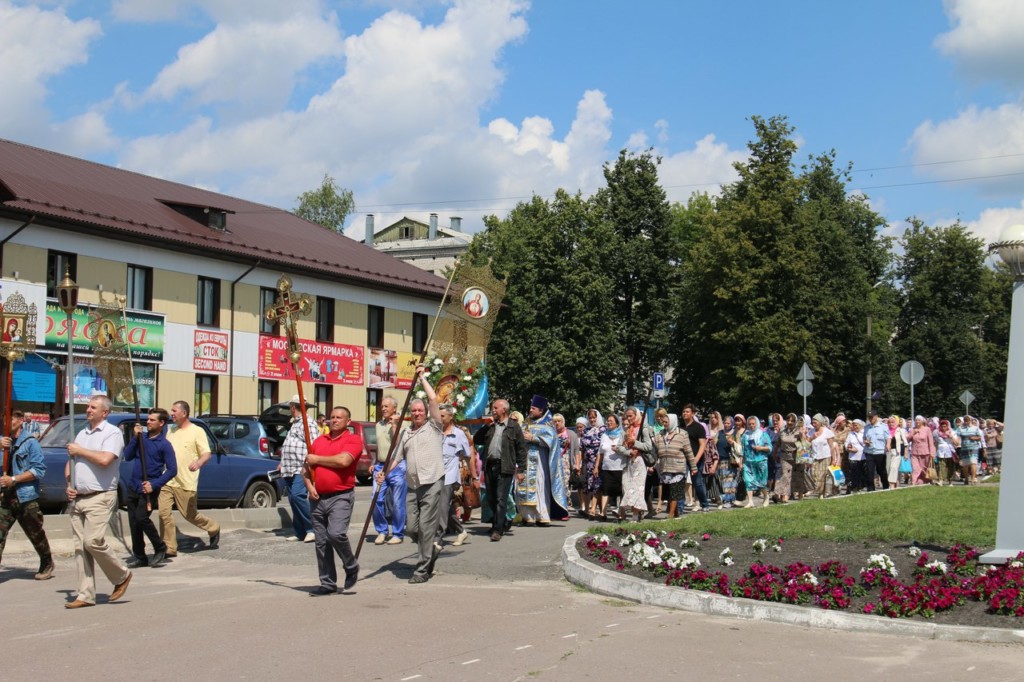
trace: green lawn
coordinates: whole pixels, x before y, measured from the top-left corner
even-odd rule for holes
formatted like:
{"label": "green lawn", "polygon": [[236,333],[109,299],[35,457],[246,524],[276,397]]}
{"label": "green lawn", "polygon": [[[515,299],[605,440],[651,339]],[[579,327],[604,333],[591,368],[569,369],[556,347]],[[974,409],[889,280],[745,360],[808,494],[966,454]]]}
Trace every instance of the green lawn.
{"label": "green lawn", "polygon": [[[658,531],[676,531],[692,536],[707,533],[732,537],[754,538],[765,537],[828,539],[845,541],[870,539],[889,542],[911,542],[947,545],[962,543],[977,547],[992,547],[995,542],[998,495],[998,487],[943,487],[924,486],[888,493],[858,495],[836,500],[808,500],[783,506],[771,505],[768,509],[726,510],[703,514],[688,514],[681,519],[628,524],[627,528],[651,528]],[[600,532],[605,532],[608,526],[600,526]]]}

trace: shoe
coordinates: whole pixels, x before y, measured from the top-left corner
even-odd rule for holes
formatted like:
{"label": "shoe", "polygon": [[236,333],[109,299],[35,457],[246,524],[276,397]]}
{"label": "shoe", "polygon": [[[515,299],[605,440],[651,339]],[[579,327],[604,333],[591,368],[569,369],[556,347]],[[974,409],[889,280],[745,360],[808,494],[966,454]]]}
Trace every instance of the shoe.
{"label": "shoe", "polygon": [[68,602],[64,605],[66,609],[74,609],[86,607],[90,607],[95,605],[94,603],[86,602],[76,598],[74,601]]}
{"label": "shoe", "polygon": [[51,563],[45,567],[41,568],[40,571],[35,574],[34,579],[39,581],[46,580],[52,578],[55,567],[53,563]]}
{"label": "shoe", "polygon": [[209,536],[209,540],[208,547],[211,551],[219,548],[219,544],[221,533],[219,529],[217,531]]}
{"label": "shoe", "polygon": [[415,574],[407,581],[411,584],[419,584],[426,583],[429,579],[427,575]]}
{"label": "shoe", "polygon": [[312,590],[308,593],[310,597],[327,596],[332,595],[337,593],[337,589],[332,589],[322,586],[320,586]]}
{"label": "shoe", "polygon": [[301,539],[293,535],[290,535],[286,537],[285,538],[286,541],[293,542],[300,541]]}
{"label": "shoe", "polygon": [[176,558],[178,555],[177,551],[166,551],[164,555],[168,558]]}
{"label": "shoe", "polygon": [[116,585],[114,589],[111,593],[108,601],[116,601],[123,597],[127,590],[129,584],[133,575],[130,571],[127,576],[120,584]]}
{"label": "shoe", "polygon": [[501,534],[495,531],[490,534],[490,540],[493,542],[497,542],[501,540]]}
{"label": "shoe", "polygon": [[149,566],[148,561],[140,559],[136,557],[133,557],[126,562],[126,566],[131,569],[132,568],[136,568]]}
{"label": "shoe", "polygon": [[468,538],[468,531],[462,531],[456,538],[454,542],[453,541],[453,546],[459,546],[463,545]]}
{"label": "shoe", "polygon": [[388,538],[384,533],[378,533],[374,541],[374,545],[382,545],[387,542]]}
{"label": "shoe", "polygon": [[156,551],[153,556],[149,563],[150,566],[155,568],[161,565],[165,561],[166,557],[166,551]]}
{"label": "shoe", "polygon": [[357,567],[352,573],[346,573],[346,578],[342,589],[348,590],[355,586],[358,580],[359,571]]}
{"label": "shoe", "polygon": [[403,543],[404,539],[403,537],[393,536],[387,541],[387,545],[398,545]]}
{"label": "shoe", "polygon": [[437,543],[434,543],[431,558],[426,567],[426,571],[428,578],[434,574],[434,567],[439,556],[442,550],[441,545]]}
{"label": "shoe", "polygon": [[315,541],[315,534],[311,531],[305,535],[303,542],[307,543],[311,543]]}
{"label": "shoe", "polygon": [[536,525],[539,528],[547,528],[551,526],[550,522],[546,522],[538,521],[537,520]]}

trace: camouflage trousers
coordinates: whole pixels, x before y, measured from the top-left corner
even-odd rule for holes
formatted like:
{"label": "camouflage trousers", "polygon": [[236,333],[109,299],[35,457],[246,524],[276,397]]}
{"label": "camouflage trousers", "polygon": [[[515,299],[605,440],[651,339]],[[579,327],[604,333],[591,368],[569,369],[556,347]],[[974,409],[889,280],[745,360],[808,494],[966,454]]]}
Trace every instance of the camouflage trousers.
{"label": "camouflage trousers", "polygon": [[37,500],[25,503],[20,502],[15,494],[7,493],[0,495],[0,559],[3,552],[9,532],[16,520],[34,547],[40,558],[40,568],[44,569],[52,564],[52,557],[48,541],[43,526],[43,516]]}

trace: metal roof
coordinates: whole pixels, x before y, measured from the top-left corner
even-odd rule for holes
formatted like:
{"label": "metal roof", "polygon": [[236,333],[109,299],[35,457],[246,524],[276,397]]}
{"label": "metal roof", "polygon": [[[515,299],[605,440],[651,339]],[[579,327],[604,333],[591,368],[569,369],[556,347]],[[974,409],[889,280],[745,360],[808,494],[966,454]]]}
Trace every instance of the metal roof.
{"label": "metal roof", "polygon": [[[0,213],[25,219],[36,215],[36,222],[74,231],[96,233],[109,238],[131,239],[200,254],[251,263],[255,261],[293,271],[304,271],[318,277],[435,298],[444,295],[446,280],[281,209],[84,160],[6,140],[0,139]],[[192,208],[207,207],[214,211],[228,212],[226,231],[208,227],[174,209],[169,204]]]}

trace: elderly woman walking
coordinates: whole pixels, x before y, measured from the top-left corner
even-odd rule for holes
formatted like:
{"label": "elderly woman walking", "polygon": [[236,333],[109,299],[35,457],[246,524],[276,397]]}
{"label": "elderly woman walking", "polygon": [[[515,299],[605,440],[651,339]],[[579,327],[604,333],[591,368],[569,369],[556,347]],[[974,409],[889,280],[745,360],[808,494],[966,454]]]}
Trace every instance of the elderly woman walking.
{"label": "elderly woman walking", "polygon": [[910,449],[912,472],[911,485],[923,485],[929,482],[928,472],[936,453],[933,431],[927,424],[923,416],[917,415],[915,419],[915,426],[910,435]]}
{"label": "elderly woman walking", "polygon": [[668,518],[676,518],[680,500],[684,498],[684,487],[688,475],[699,475],[696,471],[697,466],[688,434],[679,428],[677,415],[669,414],[665,418],[665,428],[655,438],[655,449],[658,457],[656,467],[662,483],[669,487]]}
{"label": "elderly woman walking", "polygon": [[783,504],[787,503],[793,494],[793,481],[794,465],[796,461],[798,445],[801,439],[801,427],[798,422],[798,418],[794,413],[790,413],[786,417],[783,427],[779,433],[777,449],[777,454],[780,466],[776,481],[775,493]]}
{"label": "elderly woman walking", "polygon": [[584,478],[584,482],[580,489],[580,504],[581,512],[585,518],[593,520],[596,516],[599,492],[601,488],[600,459],[600,453],[601,439],[606,430],[603,418],[600,412],[595,409],[590,409],[587,414],[587,424],[580,439],[581,459],[581,472]]}
{"label": "elderly woman walking", "polygon": [[823,499],[835,493],[835,487],[828,467],[832,465],[838,465],[839,461],[838,447],[835,442],[834,434],[828,425],[828,420],[818,412],[812,419],[812,426],[815,430],[811,443],[811,454],[813,461],[813,467],[814,493]]}
{"label": "elderly woman walking", "polygon": [[759,492],[763,499],[763,506],[768,506],[770,498],[767,486],[768,472],[768,457],[772,450],[772,445],[770,437],[761,427],[760,420],[752,415],[747,422],[747,430],[743,438],[743,478],[747,493],[747,498],[743,506],[748,508],[753,506],[753,495]]}

